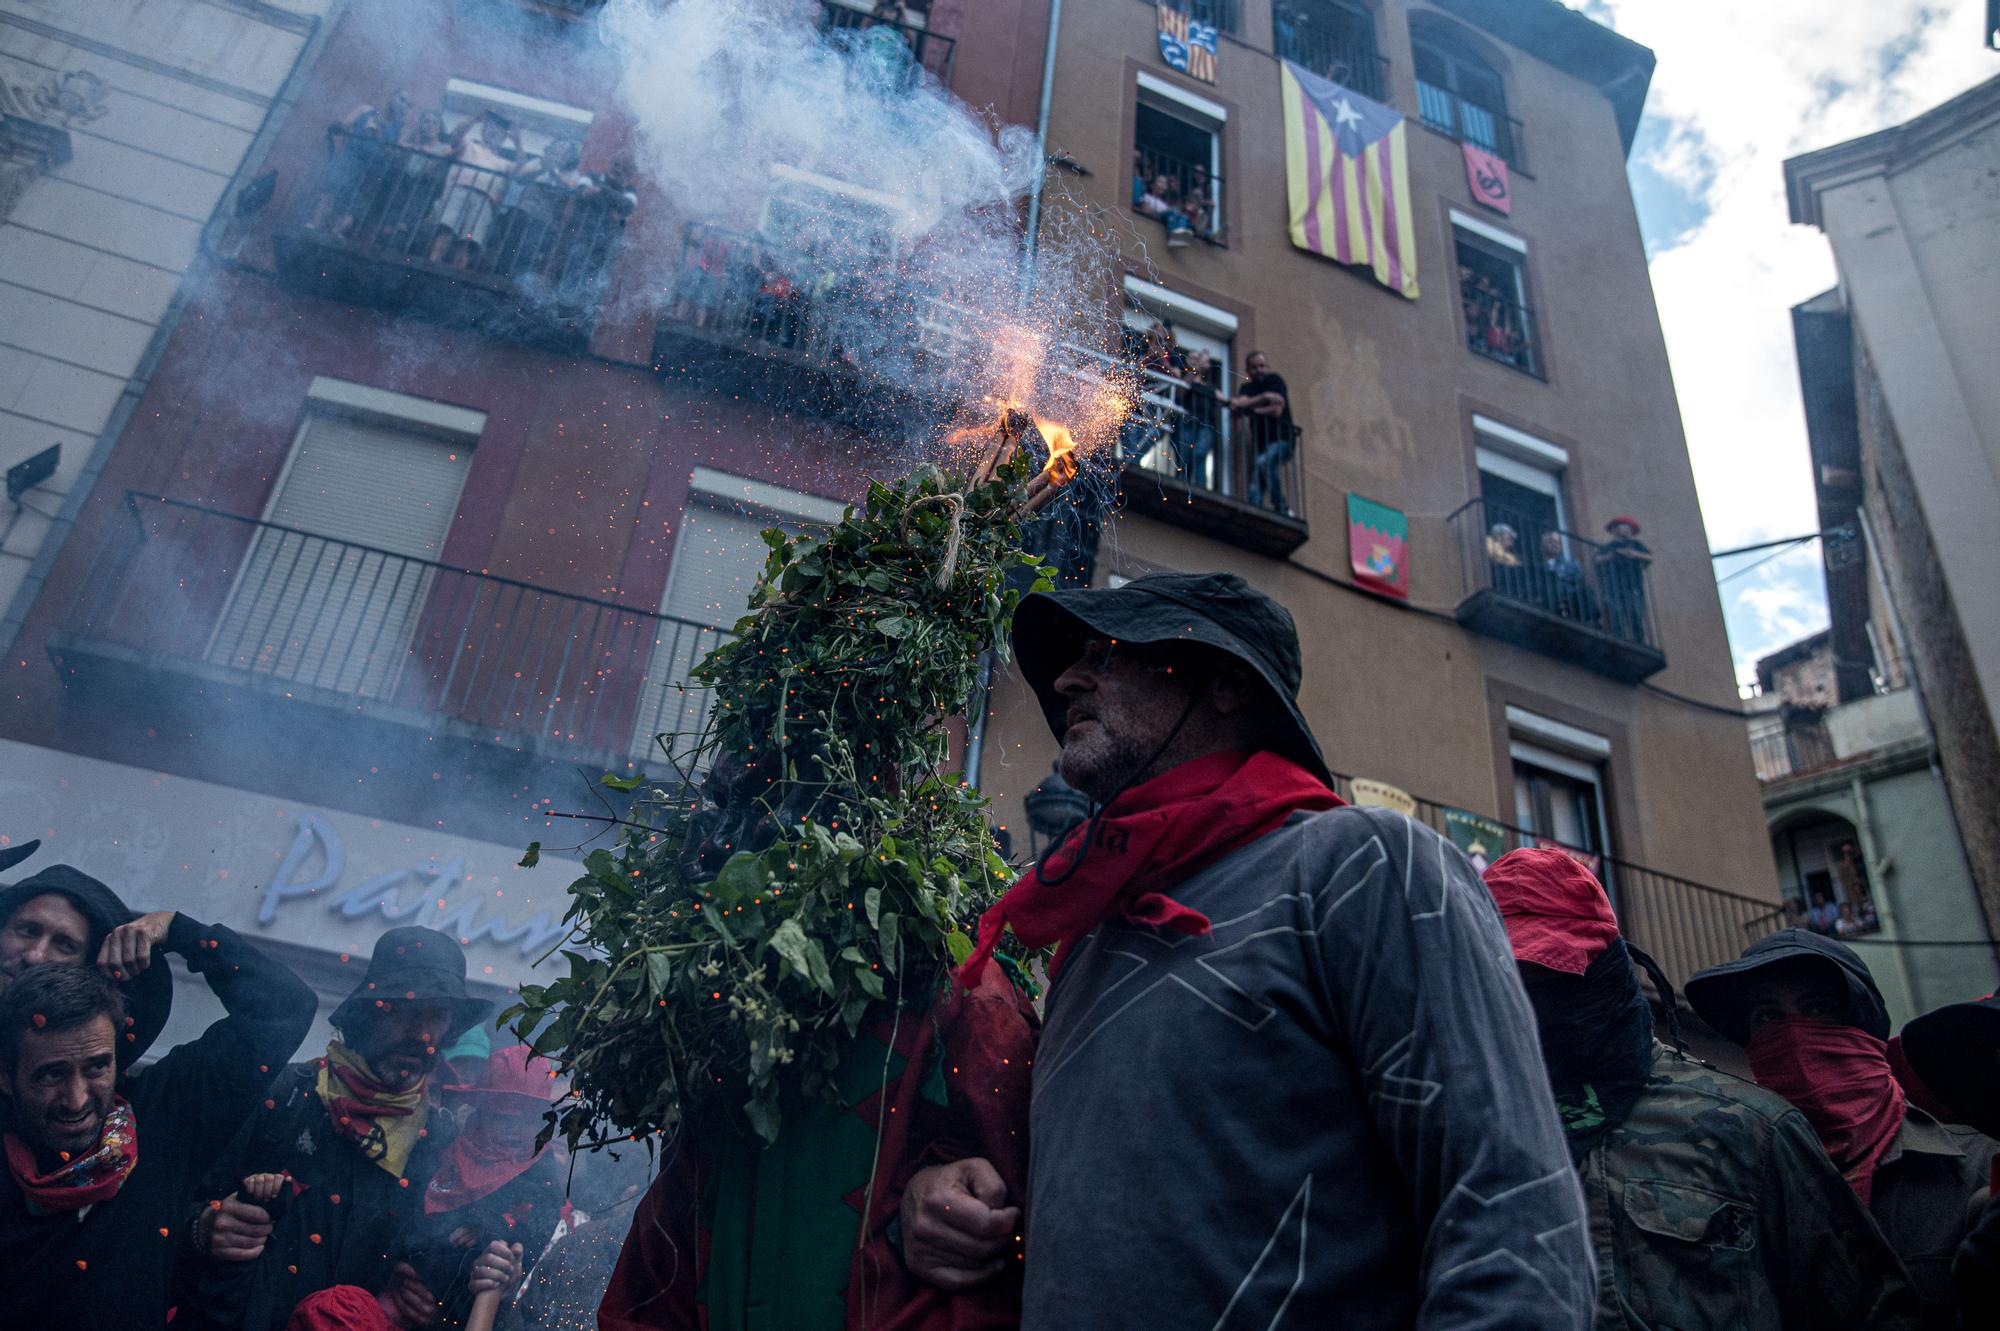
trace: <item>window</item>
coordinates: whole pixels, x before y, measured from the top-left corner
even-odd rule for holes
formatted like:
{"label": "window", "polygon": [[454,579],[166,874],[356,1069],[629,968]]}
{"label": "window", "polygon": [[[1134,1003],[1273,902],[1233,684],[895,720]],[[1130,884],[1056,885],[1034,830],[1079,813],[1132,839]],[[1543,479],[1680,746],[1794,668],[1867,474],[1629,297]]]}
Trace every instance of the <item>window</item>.
{"label": "window", "polygon": [[1568,460],[1567,450],[1486,417],[1475,415],[1476,461],[1487,526],[1504,523],[1515,531],[1523,556],[1535,556],[1546,532],[1564,533],[1567,526],[1563,492],[1563,478]]}
{"label": "window", "polygon": [[452,521],[484,414],[322,378],[314,382],[300,434],[253,540],[206,656],[216,663],[366,698],[393,693],[408,657],[425,597]]}
{"label": "window", "polygon": [[1166,228],[1170,249],[1195,238],[1220,244],[1225,229],[1221,147],[1226,108],[1145,73],[1140,74],[1130,200],[1132,210],[1158,221]]}
{"label": "window", "polygon": [[1544,377],[1534,312],[1527,300],[1524,245],[1518,239],[1483,222],[1454,210],[1452,214],[1465,342],[1470,352],[1537,377]]}
{"label": "window", "polygon": [[1427,126],[1496,154],[1517,168],[1525,168],[1517,123],[1507,115],[1504,86],[1499,74],[1454,34],[1434,23],[1412,23],[1412,45],[1419,100],[1419,116]]}
{"label": "window", "polygon": [[1600,858],[1609,852],[1603,813],[1600,768],[1516,741],[1511,747],[1517,824],[1540,840],[1546,840]]}
{"label": "window", "polygon": [[691,668],[726,635],[746,612],[770,550],[761,537],[764,530],[779,526],[796,536],[816,527],[829,527],[841,517],[841,506],[831,501],[698,467],[693,478],[660,608],[663,621],[646,670],[630,750],[641,765],[660,757],[655,735],[692,739],[706,718],[709,694],[684,688]]}
{"label": "window", "polygon": [[1164,0],[1166,7],[1187,14],[1193,21],[1213,25],[1220,32],[1239,36],[1241,32],[1241,0]]}
{"label": "window", "polygon": [[[1232,463],[1229,414],[1221,405],[1233,382],[1233,340],[1238,322],[1225,311],[1128,276],[1124,317],[1128,357],[1142,368],[1142,401],[1121,432],[1120,447],[1125,463],[1176,478],[1192,487],[1233,495],[1242,489]],[[1159,339],[1170,332],[1173,346],[1161,347]]]}
{"label": "window", "polygon": [[1336,0],[1278,0],[1273,9],[1274,53],[1359,94],[1377,101],[1387,101],[1386,63],[1378,53],[1373,15],[1365,9]]}

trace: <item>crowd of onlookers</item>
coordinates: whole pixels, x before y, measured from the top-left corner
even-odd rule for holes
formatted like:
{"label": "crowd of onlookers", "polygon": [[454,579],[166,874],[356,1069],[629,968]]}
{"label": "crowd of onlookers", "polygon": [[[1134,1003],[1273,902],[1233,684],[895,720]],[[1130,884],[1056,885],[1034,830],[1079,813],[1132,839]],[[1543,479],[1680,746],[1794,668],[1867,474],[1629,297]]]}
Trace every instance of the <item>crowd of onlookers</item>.
{"label": "crowd of onlookers", "polygon": [[1869,890],[1859,848],[1851,841],[1840,844],[1830,867],[1830,876],[1834,882],[1809,883],[1810,904],[1801,896],[1789,897],[1784,904],[1786,924],[1828,937],[1845,938],[1873,932],[1880,928],[1880,919]]}
{"label": "crowd of onlookers", "polygon": [[[1607,522],[1608,540],[1602,543],[1574,542],[1591,547],[1593,566],[1589,572],[1571,551],[1575,538],[1556,530],[1489,506],[1484,544],[1492,589],[1512,600],[1539,605],[1558,616],[1601,629],[1620,639],[1639,642],[1647,641],[1646,571],[1651,561],[1650,551],[1639,538],[1640,524],[1630,516],[1620,515]],[[1531,533],[1533,554],[1524,549],[1522,531]]]}
{"label": "crowd of onlookers", "polygon": [[[318,996],[280,960],[231,931],[170,910],[136,915],[109,885],[64,864],[0,886],[0,1119],[7,1165],[0,1173],[0,1257],[13,1277],[0,1326],[237,1331],[369,1331],[466,1326],[476,1310],[489,1327],[590,1327],[648,1173],[645,1151],[571,1153],[541,1140],[545,1112],[565,1088],[525,1046],[494,1047],[494,1004],[469,990],[460,943],[432,928],[391,927],[354,966],[353,988],[331,1014],[332,1037],[293,1063],[318,1014]],[[208,988],[224,1014],[199,1035],[152,1058],[175,998],[169,953]],[[14,867],[39,848],[0,842],[0,871]]]}
{"label": "crowd of onlookers", "polygon": [[1506,294],[1493,275],[1461,263],[1458,270],[1463,319],[1468,350],[1533,373],[1539,373],[1524,308]]}
{"label": "crowd of onlookers", "polygon": [[1216,191],[1207,166],[1175,162],[1142,149],[1134,149],[1131,206],[1139,214],[1158,220],[1166,227],[1168,248],[1182,248],[1197,238],[1213,238],[1218,228]]}
{"label": "crowd of onlookers", "polygon": [[582,144],[574,138],[555,138],[535,152],[525,146],[520,127],[499,109],[486,108],[452,125],[440,108],[415,112],[409,95],[398,90],[379,106],[365,105],[328,129],[329,158],[308,225],[337,237],[440,264],[512,278],[534,273],[570,282],[598,273],[608,258],[611,239],[637,208],[636,166],[629,153],[616,153],[600,171],[585,170]]}

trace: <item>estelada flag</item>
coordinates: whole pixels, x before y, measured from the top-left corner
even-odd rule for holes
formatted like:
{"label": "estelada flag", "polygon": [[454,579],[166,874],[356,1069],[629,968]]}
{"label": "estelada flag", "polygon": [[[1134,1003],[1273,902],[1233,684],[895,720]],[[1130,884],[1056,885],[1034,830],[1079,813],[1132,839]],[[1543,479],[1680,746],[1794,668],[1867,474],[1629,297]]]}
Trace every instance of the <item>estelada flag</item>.
{"label": "estelada flag", "polygon": [[1379,594],[1406,600],[1409,594],[1407,557],[1408,521],[1404,512],[1351,493],[1348,498],[1351,573],[1359,586]]}
{"label": "estelada flag", "polygon": [[1415,230],[1408,176],[1406,120],[1399,112],[1309,72],[1288,60],[1281,62],[1281,93],[1285,115],[1290,232],[1293,245],[1343,264],[1370,266],[1377,281],[1410,299],[1418,298]]}
{"label": "estelada flag", "polygon": [[1511,214],[1511,186],[1508,166],[1504,159],[1472,143],[1462,143],[1467,171],[1469,189],[1475,201],[1502,214]]}
{"label": "estelada flag", "polygon": [[1197,21],[1169,3],[1157,3],[1158,40],[1162,58],[1169,67],[1205,82],[1214,83],[1216,74],[1218,37],[1215,25]]}

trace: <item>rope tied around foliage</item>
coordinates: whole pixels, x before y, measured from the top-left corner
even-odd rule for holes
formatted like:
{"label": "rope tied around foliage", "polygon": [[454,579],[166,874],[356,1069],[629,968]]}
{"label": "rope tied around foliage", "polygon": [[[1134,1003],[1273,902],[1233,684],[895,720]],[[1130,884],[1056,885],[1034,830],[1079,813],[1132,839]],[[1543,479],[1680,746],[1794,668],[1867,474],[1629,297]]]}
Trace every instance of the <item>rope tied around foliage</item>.
{"label": "rope tied around foliage", "polygon": [[939,494],[915,499],[908,506],[901,520],[900,529],[906,542],[909,538],[911,522],[919,512],[938,507],[946,508],[949,514],[949,525],[934,584],[938,591],[948,590],[954,573],[961,548],[965,498],[962,494]]}

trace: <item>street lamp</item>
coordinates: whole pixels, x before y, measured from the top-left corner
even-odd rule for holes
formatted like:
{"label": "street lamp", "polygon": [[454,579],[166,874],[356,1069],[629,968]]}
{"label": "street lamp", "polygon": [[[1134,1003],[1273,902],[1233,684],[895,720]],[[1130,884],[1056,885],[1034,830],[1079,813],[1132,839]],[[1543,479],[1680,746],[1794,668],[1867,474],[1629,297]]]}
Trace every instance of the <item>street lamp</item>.
{"label": "street lamp", "polygon": [[1065,782],[1057,772],[1053,771],[1023,799],[1031,835],[1030,855],[1037,862],[1055,848],[1075,825],[1089,816],[1090,804],[1088,797]]}

